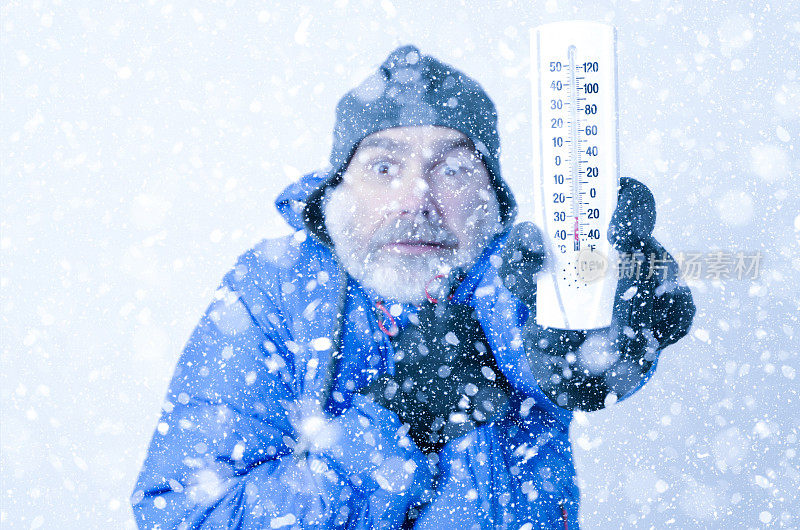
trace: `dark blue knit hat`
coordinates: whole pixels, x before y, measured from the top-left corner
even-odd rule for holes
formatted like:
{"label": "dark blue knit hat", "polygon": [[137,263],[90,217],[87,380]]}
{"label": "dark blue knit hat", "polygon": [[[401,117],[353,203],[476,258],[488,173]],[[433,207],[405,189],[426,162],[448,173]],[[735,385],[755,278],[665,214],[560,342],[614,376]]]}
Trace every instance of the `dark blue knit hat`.
{"label": "dark blue knit hat", "polygon": [[448,127],[464,133],[473,143],[490,173],[499,203],[502,222],[508,227],[516,216],[516,200],[501,176],[499,164],[500,143],[497,128],[497,113],[493,102],[478,83],[458,70],[431,57],[423,55],[412,44],[397,48],[391,53],[376,72],[342,97],[337,106],[332,148],[330,159],[332,170],[328,179],[308,197],[304,213],[305,222],[310,231],[326,244],[332,244],[324,224],[321,202],[327,187],[338,185],[360,141],[374,132],[394,127],[431,125]]}

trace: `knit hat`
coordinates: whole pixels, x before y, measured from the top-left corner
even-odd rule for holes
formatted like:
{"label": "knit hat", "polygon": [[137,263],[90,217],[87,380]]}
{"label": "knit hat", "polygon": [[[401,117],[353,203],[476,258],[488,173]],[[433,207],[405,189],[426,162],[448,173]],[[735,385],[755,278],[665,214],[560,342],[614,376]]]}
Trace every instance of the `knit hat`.
{"label": "knit hat", "polygon": [[448,127],[462,132],[472,141],[488,170],[497,196],[502,221],[505,226],[510,225],[516,214],[516,202],[511,191],[501,176],[499,164],[500,143],[497,128],[497,113],[493,102],[477,82],[454,68],[420,52],[414,45],[406,45],[398,48],[389,55],[378,70],[341,98],[337,105],[332,150],[330,156],[331,171],[328,178],[309,195],[303,213],[305,224],[322,242],[332,246],[332,242],[325,226],[322,209],[322,202],[326,189],[339,183],[360,141],[374,132],[394,127],[431,125]]}

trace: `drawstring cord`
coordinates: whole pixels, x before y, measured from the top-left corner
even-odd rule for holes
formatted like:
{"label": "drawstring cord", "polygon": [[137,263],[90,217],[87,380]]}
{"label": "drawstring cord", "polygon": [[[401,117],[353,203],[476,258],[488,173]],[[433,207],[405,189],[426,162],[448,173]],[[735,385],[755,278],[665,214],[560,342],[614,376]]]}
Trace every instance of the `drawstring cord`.
{"label": "drawstring cord", "polygon": [[390,312],[385,306],[382,301],[376,301],[375,306],[383,313],[388,317],[390,325],[389,329],[386,328],[383,320],[378,318],[378,326],[387,336],[392,337],[396,336],[398,334],[399,330],[396,324],[394,317]]}
{"label": "drawstring cord", "polygon": [[[439,302],[439,299],[435,298],[431,296],[428,289],[432,282],[438,279],[445,278],[447,277],[443,274],[437,274],[428,281],[425,285],[425,296],[429,302],[435,304]],[[454,294],[450,294],[447,298],[448,300],[452,300]]]}

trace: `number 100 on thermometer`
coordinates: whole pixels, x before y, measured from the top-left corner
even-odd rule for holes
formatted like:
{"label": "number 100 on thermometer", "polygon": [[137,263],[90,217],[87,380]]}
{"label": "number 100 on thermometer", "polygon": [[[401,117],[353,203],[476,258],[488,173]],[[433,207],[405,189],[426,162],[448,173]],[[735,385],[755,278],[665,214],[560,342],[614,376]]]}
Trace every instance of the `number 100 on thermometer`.
{"label": "number 100 on thermometer", "polygon": [[607,239],[607,230],[617,201],[618,185],[618,168],[616,78],[616,35],[613,26],[593,22],[569,21],[542,25],[531,30],[534,164],[534,201],[537,223],[544,233],[548,254],[546,268],[537,275],[537,302],[536,321],[539,325],[564,329],[593,329],[610,325],[617,274],[607,265],[615,261],[614,251]]}

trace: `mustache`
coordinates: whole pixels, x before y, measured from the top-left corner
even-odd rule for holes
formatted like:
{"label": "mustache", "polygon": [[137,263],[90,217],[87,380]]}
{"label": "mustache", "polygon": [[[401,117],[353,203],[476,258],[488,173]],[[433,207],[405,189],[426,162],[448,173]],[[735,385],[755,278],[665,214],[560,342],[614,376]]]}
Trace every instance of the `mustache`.
{"label": "mustache", "polygon": [[455,247],[460,242],[455,234],[439,223],[418,218],[399,218],[394,222],[380,227],[373,235],[370,241],[372,248],[378,248],[382,245],[404,241],[423,241],[449,247]]}

